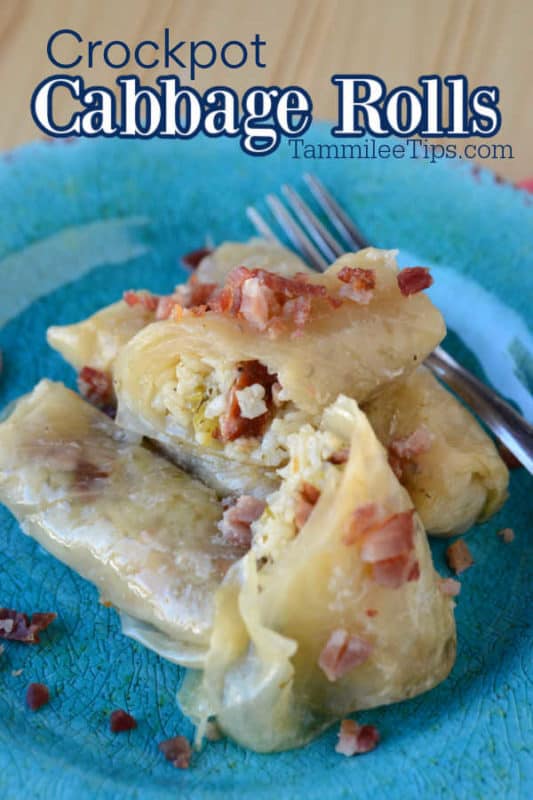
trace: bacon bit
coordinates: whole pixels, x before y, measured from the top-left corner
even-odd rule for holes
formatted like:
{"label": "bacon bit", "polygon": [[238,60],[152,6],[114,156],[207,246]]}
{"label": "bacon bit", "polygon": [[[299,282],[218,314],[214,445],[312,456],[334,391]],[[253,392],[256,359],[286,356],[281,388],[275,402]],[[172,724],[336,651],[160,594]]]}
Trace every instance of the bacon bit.
{"label": "bacon bit", "polygon": [[181,262],[186,266],[193,270],[198,268],[202,260],[213,252],[213,248],[203,247],[192,251],[186,254],[181,257]]}
{"label": "bacon bit", "polygon": [[378,610],[370,608],[366,610],[366,615],[371,618],[377,616],[379,612],[378,611]]}
{"label": "bacon bit", "polygon": [[27,689],[26,696],[26,703],[30,710],[35,711],[48,703],[50,699],[50,695],[48,687],[41,683],[30,683]]}
{"label": "bacon bit", "polygon": [[375,271],[371,269],[351,268],[346,266],[339,271],[337,278],[347,285],[340,290],[340,295],[361,304],[368,304],[372,298],[376,284]]}
{"label": "bacon bit", "polygon": [[78,389],[81,395],[98,408],[115,406],[115,401],[111,376],[108,374],[88,366],[84,366],[79,373],[78,378]]}
{"label": "bacon bit", "polygon": [[[223,442],[232,441],[242,436],[249,437],[258,437],[262,435],[270,419],[272,408],[272,386],[277,382],[277,376],[270,374],[265,366],[255,359],[238,363],[238,370],[239,374],[230,390],[227,411],[219,417],[218,429],[215,436]],[[251,419],[242,417],[236,392],[256,383],[264,387],[265,391],[264,401],[268,410],[263,414]]]}
{"label": "bacon bit", "polygon": [[418,457],[427,452],[430,448],[434,438],[433,434],[423,425],[407,436],[394,439],[388,444],[388,458],[390,466],[400,481],[404,476],[406,468],[411,464],[415,464]]}
{"label": "bacon bit", "polygon": [[457,574],[462,573],[474,564],[473,558],[466,542],[462,539],[458,539],[446,549],[446,559],[449,567]]}
{"label": "bacon bit", "polygon": [[359,507],[350,515],[348,520],[342,541],[345,545],[349,546],[353,544],[362,536],[374,528],[385,519],[385,511],[375,503],[370,502]]}
{"label": "bacon bit", "polygon": [[503,541],[503,542],[507,544],[513,542],[515,538],[515,534],[512,528],[505,528],[497,532],[497,534]]}
{"label": "bacon bit", "polygon": [[348,447],[334,452],[331,455],[327,460],[330,463],[334,465],[341,465],[347,462],[349,458],[350,450]]}
{"label": "bacon bit", "polygon": [[80,460],[77,465],[74,474],[74,488],[82,492],[90,491],[100,487],[102,481],[109,477],[110,473],[87,461]]}
{"label": "bacon bit", "polygon": [[187,739],[183,736],[177,736],[164,741],[159,744],[159,749],[168,761],[172,762],[173,766],[180,769],[187,769],[190,765],[192,754],[192,749]]}
{"label": "bacon bit", "polygon": [[372,564],[372,577],[375,583],[388,588],[395,589],[400,587],[405,583],[419,579],[419,571],[418,562],[413,562],[409,555],[401,555],[393,558],[381,560]]}
{"label": "bacon bit", "polygon": [[368,503],[355,510],[348,521],[347,527],[343,537],[343,543],[349,546],[358,542],[361,546],[360,559],[371,566],[371,577],[377,584],[391,588],[398,588],[406,582],[415,581],[420,577],[419,563],[414,557],[414,509],[385,517],[384,509],[373,503]]}
{"label": "bacon bit", "polygon": [[414,267],[408,267],[400,271],[397,276],[397,282],[401,293],[405,296],[415,294],[430,287],[433,283],[433,279],[429,272],[429,268],[416,266]]}
{"label": "bacon bit", "polygon": [[176,302],[184,308],[189,309],[198,313],[203,313],[207,310],[209,301],[220,288],[218,284],[214,283],[201,283],[196,275],[192,275],[186,284],[178,287],[172,296]]}
{"label": "bacon bit", "polygon": [[380,736],[376,727],[371,725],[360,726],[356,721],[349,719],[342,720],[339,732],[339,740],[335,748],[335,752],[349,757],[358,754],[362,754],[372,751],[376,747],[380,740]]}
{"label": "bacon bit", "polygon": [[361,557],[362,561],[373,564],[380,561],[389,560],[410,552],[413,548],[414,538],[414,525],[413,518],[415,511],[411,510],[393,515],[383,522],[380,526],[369,531],[365,535],[361,550]]}
{"label": "bacon bit", "polygon": [[358,636],[349,634],[345,629],[336,629],[330,636],[319,657],[318,664],[330,682],[338,680],[354,668],[367,660],[373,650],[373,646]]}
{"label": "bacon bit", "polygon": [[500,441],[498,444],[498,449],[500,456],[508,468],[509,469],[517,469],[523,466],[516,456]]}
{"label": "bacon bit", "polygon": [[55,613],[36,613],[31,616],[31,621],[28,616],[15,610],[4,608],[0,608],[0,638],[30,644],[39,643],[40,639],[39,634],[48,627],[57,616]]}
{"label": "bacon bit", "polygon": [[295,511],[295,524],[298,531],[304,526],[319,498],[321,493],[317,488],[304,480],[300,488]]}
{"label": "bacon bit", "polygon": [[224,511],[222,519],[218,524],[218,528],[227,544],[232,544],[247,551],[251,545],[251,524],[261,516],[266,506],[265,502],[251,496],[245,495],[239,497],[235,503]]}
{"label": "bacon bit", "polygon": [[121,709],[117,709],[110,714],[110,730],[114,733],[118,733],[128,731],[137,728],[137,722],[135,718],[125,711]]}
{"label": "bacon bit", "polygon": [[155,312],[158,306],[159,301],[159,297],[147,291],[137,291],[129,290],[124,292],[123,297],[124,301],[131,307],[138,305],[141,305],[146,311]]}
{"label": "bacon bit", "polygon": [[156,310],[156,320],[160,321],[169,319],[172,315],[174,309],[177,303],[173,296],[163,296],[159,298]]}
{"label": "bacon bit", "polygon": [[461,590],[461,586],[460,582],[452,578],[446,578],[440,579],[439,586],[440,590],[444,595],[454,597],[459,595]]}
{"label": "bacon bit", "polygon": [[311,317],[313,299],[321,299],[336,308],[342,304],[342,300],[328,293],[325,286],[309,282],[307,274],[299,273],[289,278],[261,269],[251,269],[241,266],[230,272],[223,287],[210,298],[207,310],[240,317],[261,331],[268,330],[270,337],[276,337],[286,330],[287,323],[293,325],[296,329],[295,334],[301,331]]}

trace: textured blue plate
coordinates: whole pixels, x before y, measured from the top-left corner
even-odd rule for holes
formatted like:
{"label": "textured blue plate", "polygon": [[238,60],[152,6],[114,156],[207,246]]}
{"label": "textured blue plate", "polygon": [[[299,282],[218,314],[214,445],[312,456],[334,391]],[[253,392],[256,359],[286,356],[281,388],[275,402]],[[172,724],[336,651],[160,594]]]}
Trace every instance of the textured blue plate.
{"label": "textured blue plate", "polygon": [[[28,611],[57,611],[58,619],[35,648],[9,643],[0,659],[0,797],[4,800],[35,798],[107,800],[111,798],[217,797],[338,798],[512,798],[532,796],[531,740],[532,612],[532,560],[526,550],[531,484],[524,470],[513,472],[510,500],[497,517],[470,533],[469,543],[477,564],[463,576],[457,611],[459,656],[450,678],[433,692],[405,703],[359,715],[379,726],[383,742],[373,754],[349,760],[334,754],[335,728],[303,750],[261,757],[225,741],[208,745],[188,772],[174,770],[159,754],[156,742],[180,732],[190,735],[193,729],[176,708],[174,697],[182,671],[121,636],[115,613],[98,605],[96,591],[22,535],[13,517],[0,508],[0,604]],[[126,287],[169,290],[181,276],[177,256],[203,244],[207,232],[216,241],[247,238],[252,232],[244,218],[243,207],[288,180],[297,182],[304,168],[315,170],[355,214],[366,235],[378,245],[410,251],[416,263],[431,263],[437,280],[433,293],[453,330],[445,344],[483,379],[490,380],[531,416],[532,359],[527,316],[532,307],[533,213],[529,198],[509,185],[498,185],[489,173],[473,174],[467,164],[433,165],[420,161],[305,161],[289,159],[287,150],[262,160],[242,155],[234,142],[137,142],[91,141],[68,145],[39,143],[7,155],[0,164],[0,346],[4,353],[4,371],[0,381],[0,408],[31,388],[43,375],[73,385],[73,373],[44,343],[47,325],[76,321],[117,298]],[[51,704],[34,715],[24,709],[25,688],[30,681],[46,681],[52,692]],[[115,737],[108,731],[108,713],[123,706],[138,718],[139,728]],[[516,529],[516,542],[504,546],[495,532],[506,525]],[[433,547],[437,566],[446,575],[442,542]],[[317,126],[309,139],[327,140],[327,127]]]}

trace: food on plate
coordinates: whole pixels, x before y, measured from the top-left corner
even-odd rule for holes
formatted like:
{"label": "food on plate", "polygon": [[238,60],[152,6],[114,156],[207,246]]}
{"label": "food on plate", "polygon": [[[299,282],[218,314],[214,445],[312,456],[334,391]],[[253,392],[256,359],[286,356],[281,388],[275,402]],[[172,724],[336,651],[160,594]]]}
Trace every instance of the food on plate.
{"label": "food on plate", "polygon": [[492,441],[470,413],[453,395],[442,386],[427,368],[419,367],[415,372],[385,387],[378,396],[365,405],[364,409],[380,441],[388,448],[390,460],[400,480],[407,489],[428,532],[434,535],[447,536],[464,532],[475,523],[484,521],[498,510],[506,499],[509,476],[508,471]]}
{"label": "food on plate", "polygon": [[444,336],[444,321],[427,296],[420,292],[405,297],[397,284],[398,272],[393,252],[369,249],[342,257],[323,274],[302,274],[289,279],[261,269],[238,268],[230,273],[223,287],[216,290],[209,301],[191,309],[180,309],[172,318],[146,326],[119,352],[114,369],[114,384],[118,402],[118,424],[160,442],[178,464],[193,471],[220,492],[242,492],[264,498],[275,482],[274,471],[287,460],[286,437],[306,422],[315,423],[322,410],[342,392],[360,401],[368,400],[389,382],[411,372]]}
{"label": "food on plate", "polygon": [[241,553],[215,534],[223,511],[213,492],[156,454],[139,445],[139,438],[117,428],[107,417],[60,384],[42,381],[31,394],[21,399],[10,417],[0,425],[0,500],[11,509],[25,531],[53,555],[96,584],[104,600],[136,620],[126,619],[126,630],[179,663],[197,664],[209,642],[213,594],[227,568]]}
{"label": "food on plate", "polygon": [[[354,400],[341,396],[324,413],[318,430],[308,425],[289,436],[290,462],[282,469],[282,486],[267,499],[262,515],[251,524],[252,549],[231,567],[217,593],[214,627],[203,669],[189,672],[178,697],[184,711],[196,721],[200,737],[207,720],[214,717],[223,732],[256,751],[267,752],[303,745],[331,723],[356,710],[396,702],[430,689],[446,677],[455,659],[455,633],[452,597],[441,589],[441,580],[434,570],[425,532],[408,496],[388,464],[387,455]],[[309,486],[314,487],[314,502],[306,517],[300,513],[302,498],[310,498]],[[347,448],[348,456],[339,462],[331,455]]]}
{"label": "food on plate", "polygon": [[[425,369],[421,368],[386,383],[364,407],[380,439],[390,450],[391,462],[407,488],[428,532],[432,534],[446,536],[464,531],[477,521],[483,521],[496,512],[505,499],[508,480],[507,472],[491,441],[467,410]],[[79,372],[80,391],[92,402],[107,411],[114,402],[111,374],[118,354],[134,335],[156,319],[158,312],[167,314],[178,300],[186,306],[202,299],[203,287],[208,287],[208,296],[223,284],[237,264],[252,269],[259,266],[284,277],[292,277],[299,273],[314,274],[300,258],[282,246],[256,238],[247,243],[226,242],[213,250],[198,251],[195,270],[188,283],[177,287],[172,296],[157,298],[147,292],[126,292],[127,301],[121,301],[76,325],[49,328],[48,340]],[[177,460],[222,491],[250,491],[263,498],[277,483],[272,469],[286,458],[283,443],[286,436],[306,415],[287,414],[281,402],[259,447],[250,447],[250,441],[242,439],[229,447],[230,460],[223,455],[219,442],[210,441],[208,420],[204,419],[199,406],[193,416],[194,435],[186,437]],[[209,365],[192,372],[180,368],[181,389],[192,388],[189,405],[203,405],[198,390],[215,391],[214,383],[225,384],[219,369],[207,387],[202,387],[202,379],[209,375]],[[413,267],[401,271],[404,292],[417,291],[428,283],[427,269]],[[151,430],[148,435],[158,436],[176,457],[176,437]],[[245,403],[262,391],[259,385],[239,395]],[[216,403],[204,403],[209,413],[216,409]],[[255,396],[256,408],[262,410],[261,399]],[[190,429],[190,421],[186,419],[182,427]],[[179,402],[181,394],[178,387],[175,400]],[[172,427],[171,415],[166,415],[168,424]],[[242,472],[243,458],[248,471]]]}

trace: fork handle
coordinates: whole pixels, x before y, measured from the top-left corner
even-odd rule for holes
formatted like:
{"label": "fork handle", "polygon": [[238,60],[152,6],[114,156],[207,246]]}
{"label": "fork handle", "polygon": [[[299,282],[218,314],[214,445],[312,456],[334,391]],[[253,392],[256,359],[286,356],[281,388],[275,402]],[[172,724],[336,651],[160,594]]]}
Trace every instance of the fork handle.
{"label": "fork handle", "polygon": [[434,373],[463,399],[478,415],[495,435],[516,457],[529,472],[533,475],[533,427],[510,405],[499,396],[496,392],[476,378],[473,374],[464,368],[444,350],[439,347],[426,359],[426,363]]}

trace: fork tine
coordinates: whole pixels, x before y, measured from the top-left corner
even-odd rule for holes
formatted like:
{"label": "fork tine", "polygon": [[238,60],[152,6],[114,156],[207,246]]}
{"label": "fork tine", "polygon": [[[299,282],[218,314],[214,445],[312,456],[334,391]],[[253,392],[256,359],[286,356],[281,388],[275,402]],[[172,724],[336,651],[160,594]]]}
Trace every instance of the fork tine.
{"label": "fork tine", "polygon": [[330,262],[334,260],[345,252],[343,247],[329,232],[297,192],[289,186],[285,184],[281,189],[284,196],[306,231],[311,237],[326,259]]}
{"label": "fork tine", "polygon": [[277,197],[271,194],[266,197],[267,204],[285,233],[296,249],[312,267],[319,271],[323,271],[327,269],[328,263],[299,225],[294,220]]}
{"label": "fork tine", "polygon": [[248,218],[262,237],[277,244],[281,244],[281,241],[275,235],[267,223],[258,211],[252,206],[248,206],[246,209],[246,214]]}
{"label": "fork tine", "polygon": [[317,178],[307,172],[303,177],[307,185],[322,208],[330,221],[349,244],[357,249],[369,247],[369,243],[324,186]]}

